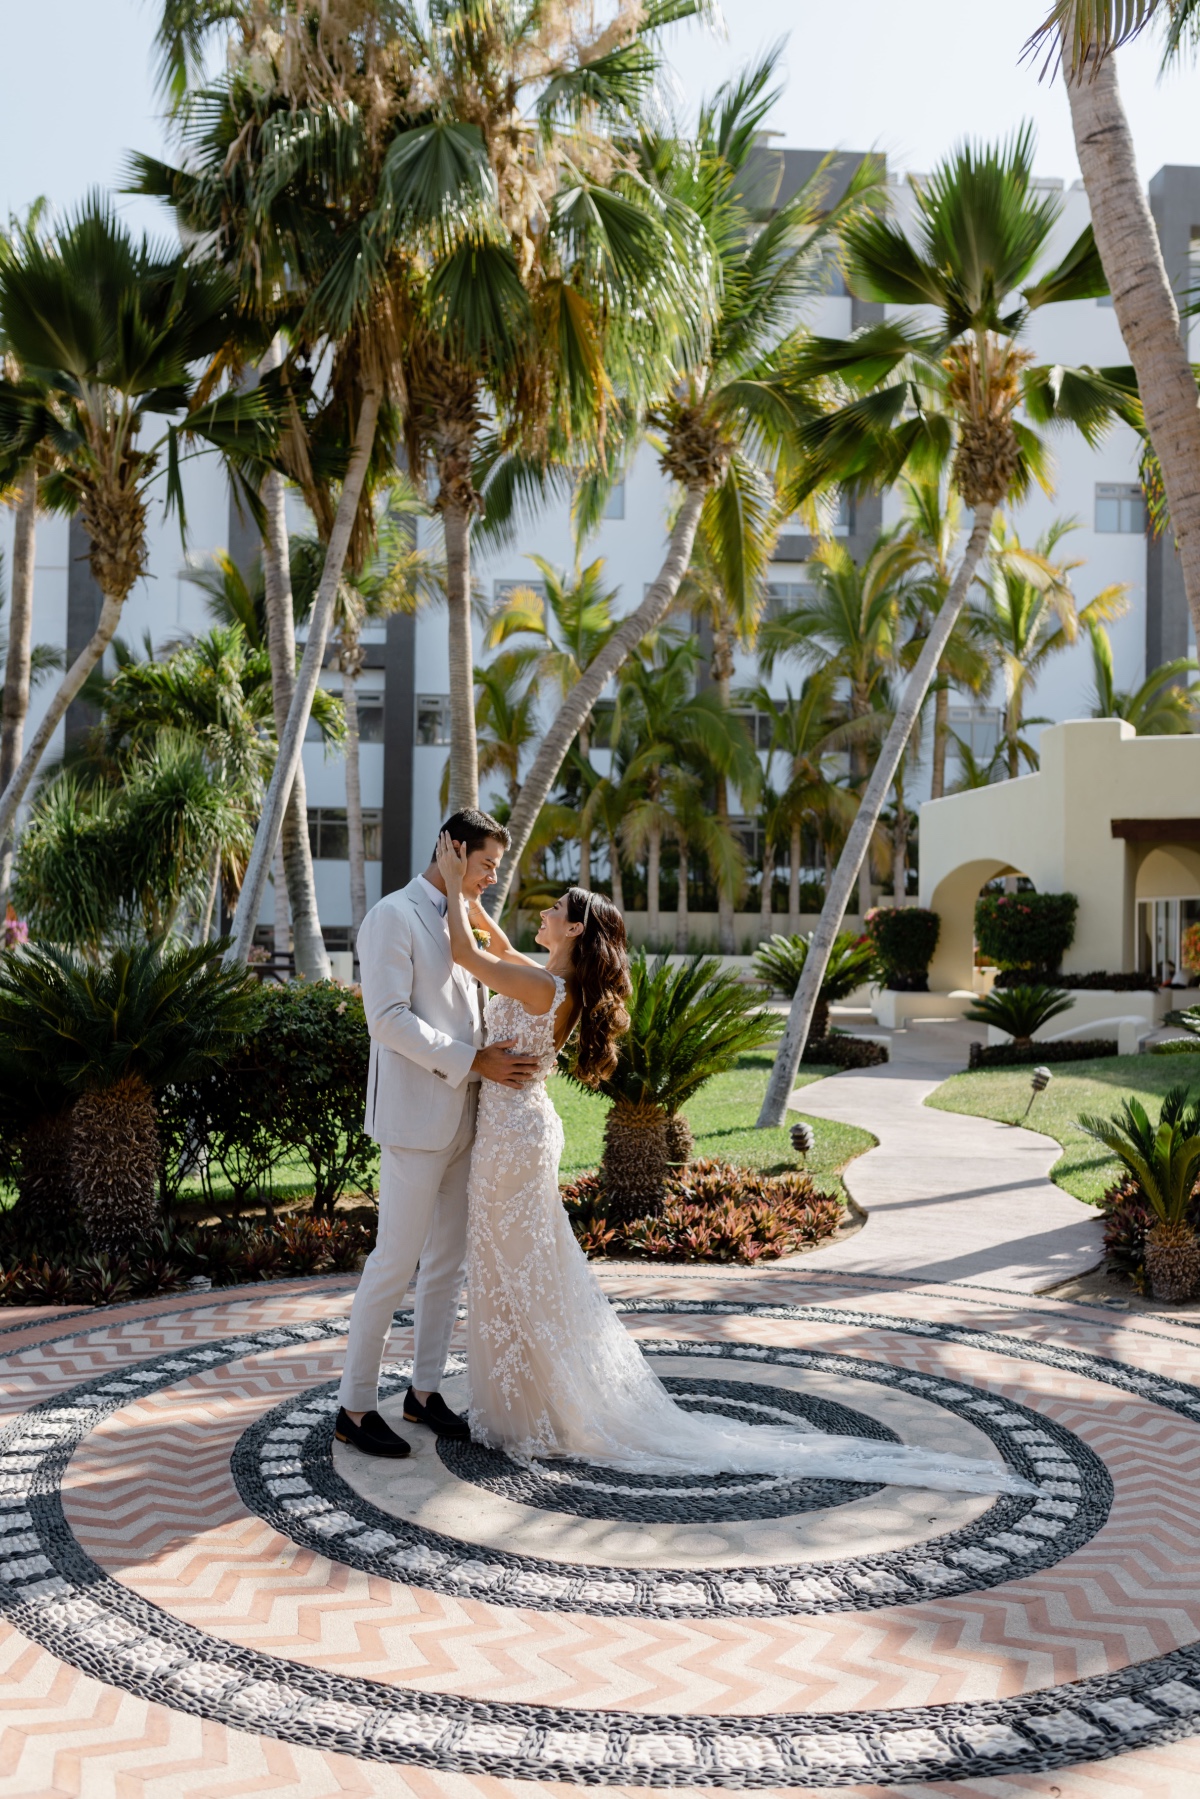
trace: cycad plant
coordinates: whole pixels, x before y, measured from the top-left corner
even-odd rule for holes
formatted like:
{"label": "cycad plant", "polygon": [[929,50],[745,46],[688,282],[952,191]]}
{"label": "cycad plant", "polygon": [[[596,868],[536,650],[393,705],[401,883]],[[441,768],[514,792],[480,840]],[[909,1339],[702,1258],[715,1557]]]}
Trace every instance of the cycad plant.
{"label": "cycad plant", "polygon": [[[819,1041],[828,1035],[830,1007],[848,997],[855,989],[876,978],[878,970],[875,948],[869,939],[845,931],[836,939],[826,967],[812,1021],[812,1041]],[[776,934],[758,948],[754,961],[755,972],[773,990],[791,997],[796,991],[809,955],[811,936]]]}
{"label": "cycad plant", "polygon": [[14,1077],[39,1082],[62,1095],[61,1132],[68,1135],[70,1198],[76,1203],[92,1246],[99,1252],[123,1248],[157,1228],[157,1188],[161,1159],[154,1100],[155,1089],[198,1076],[230,1055],[254,1018],[258,988],[241,972],[221,969],[222,943],[181,949],[150,945],[118,950],[97,967],[64,948],[34,944],[0,961],[0,1056]]}
{"label": "cycad plant", "polygon": [[1200,1170],[1200,1101],[1190,1100],[1186,1086],[1177,1085],[1164,1096],[1157,1125],[1152,1124],[1140,1100],[1131,1095],[1110,1119],[1081,1114],[1079,1126],[1102,1145],[1126,1167],[1136,1180],[1158,1219],[1146,1238],[1146,1268],[1152,1295],[1171,1304],[1191,1297],[1200,1281],[1200,1247],[1189,1214]]}
{"label": "cycad plant", "polygon": [[950,456],[950,483],[974,518],[957,569],[906,684],[827,892],[807,979],[802,981],[758,1123],[777,1127],[783,1119],[827,956],[910,736],[986,549],[996,508],[1035,480],[1048,483],[1048,451],[1035,426],[1074,427],[1091,444],[1115,415],[1139,427],[1142,415],[1125,382],[1103,371],[1038,364],[1026,341],[1032,318],[1046,305],[1104,294],[1106,285],[1089,226],[1058,262],[1045,267],[1063,203],[1034,185],[1032,133],[1027,127],[1001,146],[962,146],[925,181],[913,181],[913,225],[881,215],[849,222],[844,232],[849,286],[858,298],[921,311],[892,317],[845,340],[815,339],[799,349],[794,372],[800,388],[823,379],[831,399],[805,433],[809,461],[795,489],[797,499],[831,484],[886,487],[906,472],[932,472]]}
{"label": "cycad plant", "polygon": [[731,1068],[741,1056],[767,1044],[781,1027],[777,1015],[762,1007],[761,996],[712,958],[694,957],[674,966],[662,955],[651,962],[642,951],[631,959],[630,1029],[621,1042],[617,1068],[598,1090],[613,1102],[606,1123],[601,1169],[611,1217],[621,1222],[662,1212],[665,1179],[671,1164],[687,1163],[691,1150],[691,1133],[682,1114],[682,1107],[714,1076]]}
{"label": "cycad plant", "polygon": [[1030,1048],[1036,1032],[1049,1022],[1072,1008],[1074,1000],[1065,990],[1042,983],[999,988],[976,1000],[964,1015],[967,1019],[994,1027],[1007,1033],[1017,1048]]}

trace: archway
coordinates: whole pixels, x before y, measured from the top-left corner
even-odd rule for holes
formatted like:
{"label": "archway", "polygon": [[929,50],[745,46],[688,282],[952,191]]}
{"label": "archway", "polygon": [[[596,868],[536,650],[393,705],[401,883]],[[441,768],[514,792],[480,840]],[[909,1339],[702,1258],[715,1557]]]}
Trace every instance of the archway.
{"label": "archway", "polygon": [[946,992],[972,989],[974,970],[974,923],[975,903],[982,888],[995,877],[1022,873],[1010,863],[994,859],[976,859],[959,865],[944,876],[935,888],[928,903],[941,919],[938,946],[929,971],[930,991]]}

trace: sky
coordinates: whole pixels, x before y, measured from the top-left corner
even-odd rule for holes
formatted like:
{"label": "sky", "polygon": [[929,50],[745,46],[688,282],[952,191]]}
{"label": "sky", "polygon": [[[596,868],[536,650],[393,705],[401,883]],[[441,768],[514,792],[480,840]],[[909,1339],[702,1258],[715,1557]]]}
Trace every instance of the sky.
{"label": "sky", "polygon": [[[962,136],[999,137],[1030,117],[1038,132],[1037,173],[1071,182],[1079,176],[1062,84],[1039,81],[1034,66],[1019,62],[1023,43],[1044,13],[1044,0],[1020,0],[1000,6],[977,0],[728,0],[724,35],[694,24],[675,29],[669,46],[681,93],[692,102],[774,41],[787,37],[785,93],[769,124],[790,147],[884,150],[894,168],[926,171]],[[160,0],[57,0],[44,8],[24,0],[4,0],[0,41],[0,218],[22,211],[39,193],[66,211],[94,186],[117,187],[129,149],[164,153],[165,139],[154,92],[151,42]],[[1149,38],[1123,51],[1118,66],[1144,179],[1165,163],[1200,162],[1200,70],[1185,69],[1158,82],[1156,45]],[[157,203],[126,199],[119,203],[135,224],[153,229],[164,221]]]}

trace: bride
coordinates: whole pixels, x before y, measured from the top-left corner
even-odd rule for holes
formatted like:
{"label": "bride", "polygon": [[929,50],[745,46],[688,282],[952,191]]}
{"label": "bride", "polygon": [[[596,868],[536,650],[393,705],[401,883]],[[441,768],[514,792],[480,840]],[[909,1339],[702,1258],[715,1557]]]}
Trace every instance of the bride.
{"label": "bride", "polygon": [[[578,1027],[578,1078],[593,1087],[616,1069],[619,1038],[630,1028],[625,1002],[631,992],[624,924],[618,909],[602,895],[572,887],[542,914],[536,941],[550,953],[545,968],[517,952],[494,920],[462,894],[467,859],[443,833],[436,856],[448,893],[448,920],[453,958],[493,991],[485,1012],[490,1039],[515,1039],[518,1052],[538,1058],[538,1074],[528,1087],[482,1082],[468,1188],[468,1417],[473,1439],[522,1461],[563,1456],[650,1474],[756,1473],[835,1478],[974,1492],[1031,1492],[1036,1490],[997,1463],[785,1427],[748,1424],[677,1407],[607,1300],[571,1229],[557,1185],[564,1130],[544,1084],[560,1048]],[[489,950],[476,942],[475,931],[490,936]]]}

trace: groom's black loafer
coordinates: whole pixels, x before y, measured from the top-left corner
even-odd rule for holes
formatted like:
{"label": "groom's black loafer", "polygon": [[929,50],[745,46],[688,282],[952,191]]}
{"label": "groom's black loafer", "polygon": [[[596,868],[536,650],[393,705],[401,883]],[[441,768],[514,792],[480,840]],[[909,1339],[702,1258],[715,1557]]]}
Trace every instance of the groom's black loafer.
{"label": "groom's black loafer", "polygon": [[344,1409],[339,1409],[335,1425],[335,1438],[371,1456],[399,1459],[409,1457],[412,1447],[392,1429],[377,1411],[370,1411],[364,1414],[361,1423],[354,1423]]}
{"label": "groom's black loafer", "polygon": [[456,1441],[470,1442],[470,1430],[466,1419],[455,1413],[438,1393],[431,1394],[425,1402],[419,1401],[411,1387],[405,1395],[403,1415],[406,1422],[424,1424],[433,1430],[436,1435]]}

